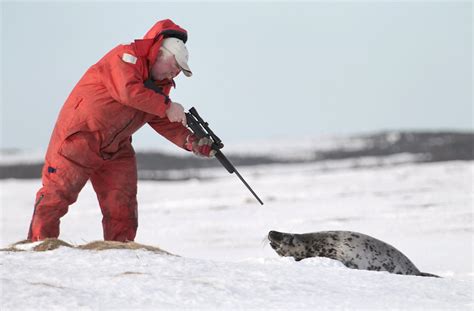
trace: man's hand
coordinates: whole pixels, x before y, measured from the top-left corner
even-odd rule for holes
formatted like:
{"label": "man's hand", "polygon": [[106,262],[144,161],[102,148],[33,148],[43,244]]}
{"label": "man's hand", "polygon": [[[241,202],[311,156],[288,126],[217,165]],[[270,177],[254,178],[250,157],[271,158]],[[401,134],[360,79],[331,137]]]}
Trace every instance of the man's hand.
{"label": "man's hand", "polygon": [[212,146],[213,142],[210,138],[206,137],[201,138],[199,139],[194,135],[189,135],[186,139],[186,148],[191,151],[195,154],[202,157],[206,157],[210,158],[215,156],[216,152],[216,150],[212,149]]}
{"label": "man's hand", "polygon": [[166,114],[170,122],[181,122],[185,127],[187,124],[186,117],[183,106],[181,104],[174,102],[170,102],[170,107],[166,110]]}

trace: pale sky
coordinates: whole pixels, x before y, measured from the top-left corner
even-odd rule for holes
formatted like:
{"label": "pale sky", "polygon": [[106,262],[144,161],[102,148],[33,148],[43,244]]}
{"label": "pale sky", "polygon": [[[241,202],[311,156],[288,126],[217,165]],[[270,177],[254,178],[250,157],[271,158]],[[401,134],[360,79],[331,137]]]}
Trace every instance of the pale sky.
{"label": "pale sky", "polygon": [[[189,35],[190,65],[194,74],[192,78],[177,77],[177,89],[172,91],[171,98],[187,108],[195,106],[224,142],[239,142],[285,138],[292,139],[396,129],[443,130],[473,130],[472,71],[472,3],[468,1],[336,2],[201,2],[155,3],[134,1],[126,2],[7,2],[1,2],[1,148],[46,149],[58,112],[71,90],[87,69],[117,44],[130,42],[143,36],[156,21],[169,18],[187,30]],[[145,125],[134,137],[134,147],[159,149],[167,142]]]}

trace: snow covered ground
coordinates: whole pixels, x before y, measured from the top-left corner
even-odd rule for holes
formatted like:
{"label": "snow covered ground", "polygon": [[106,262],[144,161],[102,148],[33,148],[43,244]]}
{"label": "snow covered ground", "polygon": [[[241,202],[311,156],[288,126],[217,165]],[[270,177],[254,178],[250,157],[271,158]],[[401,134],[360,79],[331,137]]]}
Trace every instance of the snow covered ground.
{"label": "snow covered ground", "polygon": [[[160,247],[181,257],[164,256],[144,251],[121,250],[91,251],[66,248],[45,252],[0,252],[1,282],[0,310],[31,309],[181,309],[186,308],[227,310],[232,309],[347,309],[472,310],[474,306],[473,239],[473,182],[474,162],[453,161],[427,164],[401,164],[393,166],[352,168],[348,166],[323,167],[319,164],[280,165],[240,168],[241,173],[265,202],[261,207],[234,175],[214,174],[215,179],[168,182],[139,181],[139,206],[140,222],[136,242]],[[353,230],[373,236],[396,247],[411,259],[421,271],[442,275],[441,279],[399,275],[348,269],[338,262],[323,258],[306,259],[300,262],[278,256],[265,241],[269,230],[301,233],[328,230]],[[25,238],[33,208],[34,196],[41,180],[4,180],[0,182],[1,196],[1,229],[0,246],[5,246]],[[92,188],[89,183],[62,222],[61,239],[74,245],[101,239],[101,217]]]}

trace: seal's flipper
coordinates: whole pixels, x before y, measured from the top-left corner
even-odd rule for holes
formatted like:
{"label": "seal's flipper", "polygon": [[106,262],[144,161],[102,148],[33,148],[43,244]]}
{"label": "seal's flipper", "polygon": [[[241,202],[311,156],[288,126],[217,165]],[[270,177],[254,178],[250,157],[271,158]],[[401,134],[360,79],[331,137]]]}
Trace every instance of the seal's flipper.
{"label": "seal's flipper", "polygon": [[420,272],[419,276],[427,277],[431,277],[440,278],[442,277],[433,274],[422,272]]}

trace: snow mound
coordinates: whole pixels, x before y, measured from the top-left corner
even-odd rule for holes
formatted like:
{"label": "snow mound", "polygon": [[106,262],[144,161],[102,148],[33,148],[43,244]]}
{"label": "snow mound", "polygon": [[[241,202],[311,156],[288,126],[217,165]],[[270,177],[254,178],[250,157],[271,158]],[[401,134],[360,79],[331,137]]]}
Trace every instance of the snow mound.
{"label": "snow mound", "polygon": [[0,252],[1,267],[0,276],[3,280],[2,309],[35,309],[46,306],[50,309],[145,309],[149,310],[166,309],[188,309],[211,310],[248,309],[268,310],[273,309],[293,310],[297,309],[316,310],[327,310],[342,309],[351,310],[384,309],[388,306],[393,309],[416,310],[450,309],[455,310],[471,310],[470,280],[437,279],[349,269],[332,260],[317,258],[296,262],[290,258],[253,258],[232,262],[161,255],[144,250],[111,249],[104,251],[85,251],[75,248],[61,247],[48,252]]}
{"label": "snow mound", "polygon": [[34,251],[38,252],[54,250],[63,247],[75,248],[85,250],[93,250],[98,251],[115,249],[134,250],[144,250],[156,253],[170,255],[174,255],[159,248],[154,246],[146,245],[134,242],[101,241],[95,241],[82,245],[74,246],[59,239],[50,238],[42,241],[32,242],[28,240],[24,240],[13,244],[9,247],[5,249],[1,249],[1,251]]}

